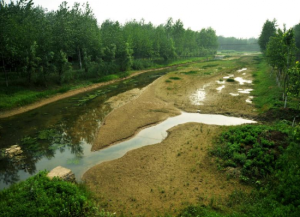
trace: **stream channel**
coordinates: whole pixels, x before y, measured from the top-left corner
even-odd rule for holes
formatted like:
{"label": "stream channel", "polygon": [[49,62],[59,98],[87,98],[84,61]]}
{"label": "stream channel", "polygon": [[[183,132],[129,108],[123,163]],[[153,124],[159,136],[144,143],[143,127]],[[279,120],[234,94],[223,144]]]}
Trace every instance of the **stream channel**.
{"label": "stream channel", "polygon": [[[167,137],[167,130],[179,124],[190,122],[219,125],[237,125],[247,123],[255,123],[253,121],[240,118],[228,117],[220,115],[209,115],[194,113],[187,113],[183,112],[178,116],[170,118],[157,125],[144,129],[131,139],[95,152],[91,152],[91,146],[105,116],[112,110],[106,102],[109,98],[123,92],[136,88],[143,88],[159,77],[171,71],[177,70],[174,67],[166,70],[147,72],[127,80],[122,81],[85,93],[81,94],[49,104],[31,111],[11,117],[0,120],[0,150],[2,149],[2,153],[0,152],[0,189],[6,188],[12,184],[26,179],[42,170],[51,170],[57,166],[62,166],[71,169],[75,174],[79,182],[84,172],[91,167],[102,162],[119,158],[129,151],[144,146],[160,142]],[[19,145],[24,152],[20,155],[10,158],[3,154],[3,150],[15,144]]]}

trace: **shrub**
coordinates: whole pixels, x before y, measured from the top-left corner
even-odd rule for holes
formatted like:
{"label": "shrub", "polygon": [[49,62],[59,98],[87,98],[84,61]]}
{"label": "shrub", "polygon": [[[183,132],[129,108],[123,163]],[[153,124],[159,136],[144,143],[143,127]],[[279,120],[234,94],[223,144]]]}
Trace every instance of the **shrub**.
{"label": "shrub", "polygon": [[223,166],[226,167],[230,166],[237,167],[241,167],[242,175],[252,179],[256,179],[266,177],[266,175],[271,174],[274,170],[276,165],[276,161],[283,152],[283,150],[288,146],[288,136],[287,127],[284,125],[279,125],[274,127],[263,125],[246,125],[242,126],[231,127],[229,130],[221,134],[218,144],[212,149],[212,154],[223,159]]}
{"label": "shrub", "polygon": [[63,181],[57,178],[51,180],[46,176],[47,172],[43,171],[25,181],[19,183],[11,186],[11,187],[0,192],[0,210],[1,216],[13,217],[18,216],[94,216],[97,210],[95,207],[90,194],[84,186]]}

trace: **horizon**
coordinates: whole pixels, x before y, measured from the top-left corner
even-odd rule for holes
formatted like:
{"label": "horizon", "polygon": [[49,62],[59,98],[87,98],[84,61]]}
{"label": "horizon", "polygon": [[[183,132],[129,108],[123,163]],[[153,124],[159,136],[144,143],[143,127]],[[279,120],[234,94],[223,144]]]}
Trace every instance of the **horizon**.
{"label": "horizon", "polygon": [[[229,37],[234,37],[240,39],[258,38],[260,34],[263,25],[267,19],[270,20],[276,19],[278,27],[283,28],[284,23],[288,29],[291,28],[300,22],[300,16],[298,16],[297,7],[291,7],[291,5],[300,5],[299,1],[293,0],[289,0],[284,4],[268,0],[264,1],[253,0],[249,4],[236,0],[230,0],[225,2],[220,0],[210,1],[201,1],[191,0],[183,6],[179,1],[173,1],[167,0],[163,1],[154,0],[150,2],[143,2],[135,0],[129,0],[125,1],[113,0],[108,2],[93,0],[86,1],[84,0],[68,0],[68,6],[72,7],[76,1],[81,4],[88,2],[99,25],[106,20],[118,21],[121,25],[134,20],[139,21],[143,19],[147,23],[151,22],[155,26],[165,24],[168,18],[173,18],[173,21],[180,19],[183,23],[186,29],[190,28],[194,31],[199,31],[204,28],[213,28],[218,36]],[[63,1],[61,0],[53,0],[50,2],[42,0],[33,0],[35,6],[40,6],[49,11],[57,10],[59,6]],[[208,10],[200,10],[200,14],[198,8],[208,8]],[[270,4],[272,4],[272,10],[270,10]],[[6,4],[11,1],[5,0]],[[247,10],[244,9],[246,4]]]}

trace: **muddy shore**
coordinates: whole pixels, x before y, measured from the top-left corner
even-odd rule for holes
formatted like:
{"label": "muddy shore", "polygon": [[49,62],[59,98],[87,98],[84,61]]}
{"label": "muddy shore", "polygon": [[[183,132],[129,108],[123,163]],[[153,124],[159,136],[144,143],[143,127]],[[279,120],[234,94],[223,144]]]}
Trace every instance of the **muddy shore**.
{"label": "muddy shore", "polygon": [[[168,137],[163,142],[131,151],[119,159],[94,166],[84,174],[83,179],[95,194],[100,205],[108,211],[117,212],[117,216],[123,213],[133,216],[138,215],[153,216],[167,212],[173,214],[178,214],[178,210],[190,204],[208,204],[219,207],[225,205],[229,195],[235,190],[249,192],[251,188],[240,183],[237,176],[229,178],[225,171],[218,170],[217,165],[211,157],[209,151],[219,134],[228,127],[223,127],[193,123],[187,123],[170,129]],[[191,112],[197,112],[215,114],[224,114],[229,116],[255,118],[257,114],[255,108],[251,102],[252,74],[255,67],[251,65],[253,58],[248,56],[241,59],[245,68],[225,67],[220,64],[208,72],[203,69],[203,65],[195,64],[170,73],[160,78],[131,98],[124,103],[124,98],[120,97],[123,104],[111,112],[105,120],[105,124],[101,127],[92,150],[98,150],[104,147],[135,135],[142,127],[159,122],[171,116],[178,114],[181,110]],[[113,100],[118,102],[118,96]]]}

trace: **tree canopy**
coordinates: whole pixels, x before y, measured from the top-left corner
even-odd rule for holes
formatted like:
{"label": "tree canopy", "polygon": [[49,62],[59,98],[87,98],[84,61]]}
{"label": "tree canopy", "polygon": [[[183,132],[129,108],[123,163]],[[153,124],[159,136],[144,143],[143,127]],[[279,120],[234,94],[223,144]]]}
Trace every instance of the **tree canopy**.
{"label": "tree canopy", "polygon": [[[33,0],[23,0],[7,3],[1,0],[0,21],[1,28],[0,43],[1,70],[6,76],[6,85],[9,85],[9,77],[18,72],[18,76],[26,80],[28,84],[46,85],[50,77],[55,78],[59,84],[65,81],[79,77],[97,77],[132,69],[141,69],[145,67],[142,62],[150,62],[156,59],[168,60],[180,57],[197,57],[215,54],[218,46],[216,32],[211,28],[203,29],[199,31],[193,31],[189,29],[185,29],[182,21],[169,18],[166,23],[156,26],[149,22],[132,20],[122,25],[118,21],[106,20],[99,26],[89,3],[82,4],[76,3],[70,7],[67,2],[62,2],[57,10],[49,12],[43,8],[35,6]],[[73,70],[79,70],[76,74]]]}
{"label": "tree canopy", "polygon": [[276,32],[276,28],[277,24],[275,19],[272,21],[267,20],[264,24],[260,35],[258,41],[260,47],[262,52],[264,53],[266,51],[268,42],[269,42],[270,37],[274,35]]}

